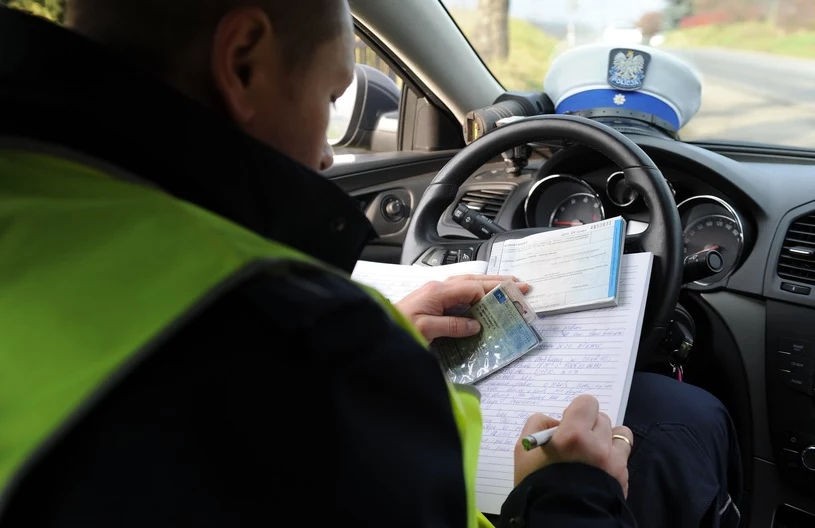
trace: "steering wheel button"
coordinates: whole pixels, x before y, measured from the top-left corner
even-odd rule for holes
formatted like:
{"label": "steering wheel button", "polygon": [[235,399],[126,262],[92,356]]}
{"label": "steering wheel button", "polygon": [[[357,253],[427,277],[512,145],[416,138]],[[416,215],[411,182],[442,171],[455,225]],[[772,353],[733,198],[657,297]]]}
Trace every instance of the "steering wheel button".
{"label": "steering wheel button", "polygon": [[780,352],[779,357],[780,361],[779,366],[780,369],[789,371],[792,373],[801,374],[805,376],[811,376],[815,375],[815,360],[811,358],[789,354],[790,353]]}
{"label": "steering wheel button", "polygon": [[466,206],[458,205],[460,206],[457,206],[452,215],[455,220],[460,220],[469,210],[470,209]]}
{"label": "steering wheel button", "polygon": [[429,266],[438,266],[443,265],[446,254],[446,250],[442,248],[438,248],[428,253],[427,257],[422,261]]}

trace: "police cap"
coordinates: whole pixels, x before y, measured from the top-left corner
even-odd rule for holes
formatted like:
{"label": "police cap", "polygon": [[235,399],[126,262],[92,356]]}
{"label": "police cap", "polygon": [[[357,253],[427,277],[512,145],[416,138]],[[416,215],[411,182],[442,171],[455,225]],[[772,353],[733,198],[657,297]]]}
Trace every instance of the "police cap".
{"label": "police cap", "polygon": [[700,77],[694,69],[674,55],[661,49],[645,46],[629,46],[623,47],[606,44],[589,44],[570,49],[557,57],[551,65],[544,82],[544,91],[554,103],[556,113],[582,115],[586,117],[625,117],[647,121],[675,133],[697,113],[700,107],[702,86]]}

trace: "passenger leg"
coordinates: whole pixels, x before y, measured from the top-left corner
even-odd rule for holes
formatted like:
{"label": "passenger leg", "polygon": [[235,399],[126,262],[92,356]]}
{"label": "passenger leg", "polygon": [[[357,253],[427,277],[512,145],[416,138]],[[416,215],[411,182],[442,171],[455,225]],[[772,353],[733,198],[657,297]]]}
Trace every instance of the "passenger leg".
{"label": "passenger leg", "polygon": [[738,527],[742,484],[741,462],[735,430],[728,412],[719,400],[702,389],[661,375],[635,372],[624,422],[634,433],[634,444],[629,463],[629,489],[628,502],[640,526],[649,528],[666,527]]}

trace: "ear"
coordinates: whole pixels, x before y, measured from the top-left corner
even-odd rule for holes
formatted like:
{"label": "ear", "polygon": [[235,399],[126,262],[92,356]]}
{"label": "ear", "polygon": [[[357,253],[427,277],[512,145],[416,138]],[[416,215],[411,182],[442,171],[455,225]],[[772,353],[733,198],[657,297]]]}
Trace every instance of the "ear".
{"label": "ear", "polygon": [[232,11],[223,18],[216,29],[211,52],[211,70],[216,88],[222,96],[226,107],[232,118],[241,125],[252,120],[258,110],[252,95],[256,87],[270,76],[266,73],[276,65],[269,63],[277,60],[274,53],[272,28],[267,15],[261,8],[247,8]]}

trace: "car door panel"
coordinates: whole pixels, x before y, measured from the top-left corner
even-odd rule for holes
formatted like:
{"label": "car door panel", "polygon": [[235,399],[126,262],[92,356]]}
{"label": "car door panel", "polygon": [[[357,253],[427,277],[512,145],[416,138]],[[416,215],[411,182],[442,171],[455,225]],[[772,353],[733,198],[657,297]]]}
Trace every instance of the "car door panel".
{"label": "car door panel", "polygon": [[[412,210],[438,171],[455,155],[456,151],[426,153],[410,152],[397,152],[361,155],[346,163],[340,162],[326,172],[326,176],[359,201],[360,205],[379,236],[365,248],[361,259],[382,262],[399,263],[402,246]],[[402,203],[401,214],[388,216],[386,205],[393,200],[398,200]]]}

